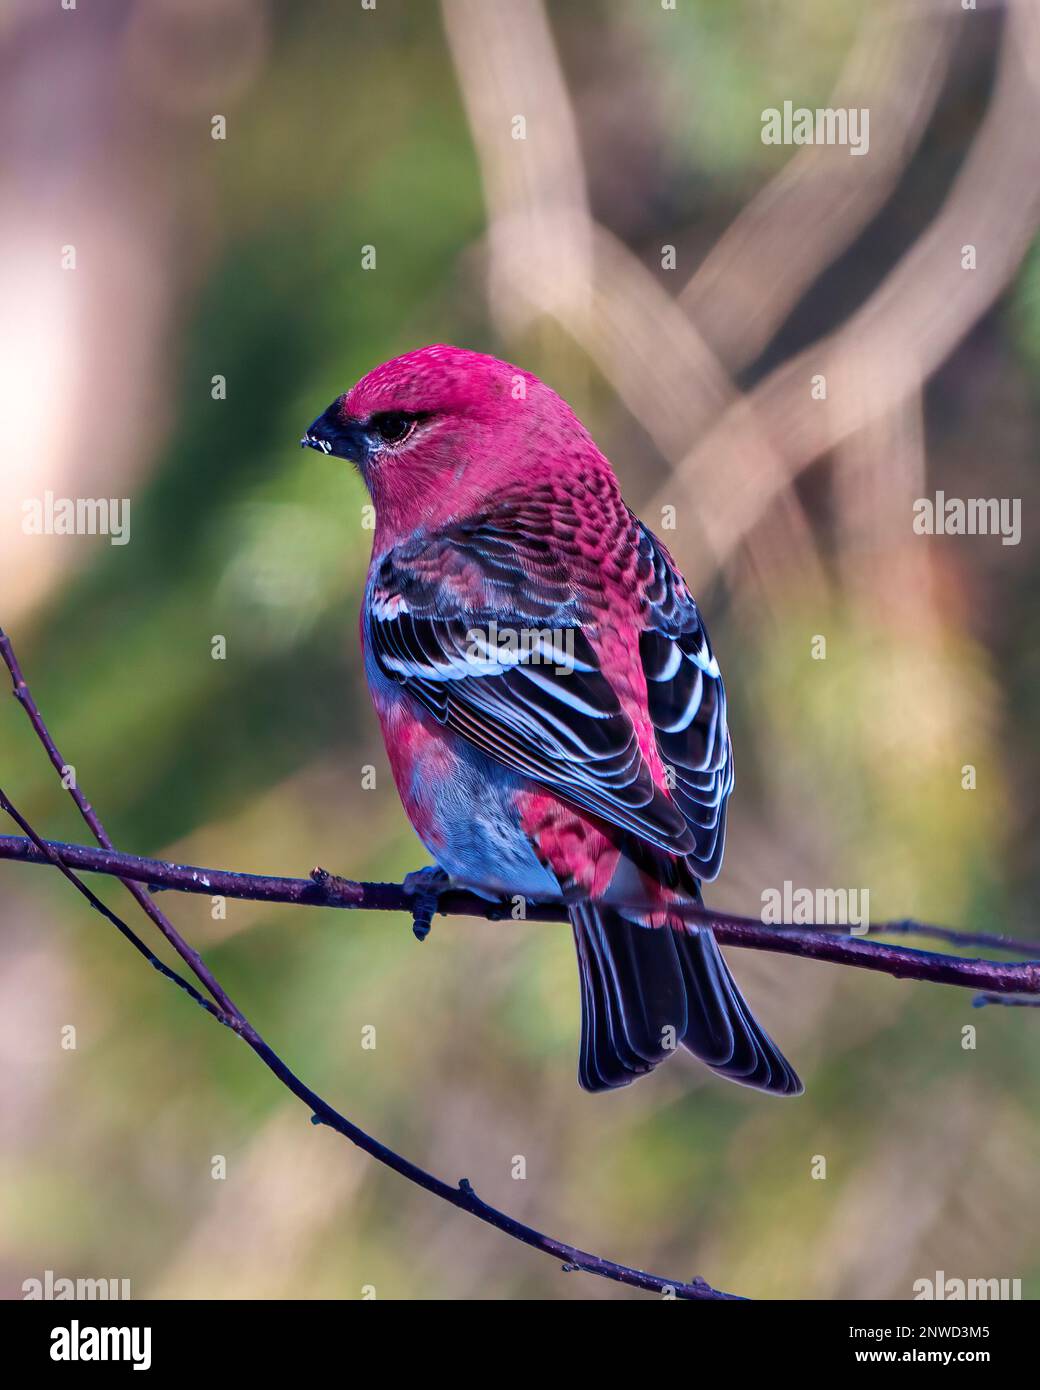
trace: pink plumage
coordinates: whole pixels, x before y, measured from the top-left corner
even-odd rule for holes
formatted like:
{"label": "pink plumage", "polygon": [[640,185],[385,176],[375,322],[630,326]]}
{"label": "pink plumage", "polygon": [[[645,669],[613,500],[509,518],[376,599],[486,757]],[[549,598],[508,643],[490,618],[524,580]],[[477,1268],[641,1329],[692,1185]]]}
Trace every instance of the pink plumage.
{"label": "pink plumage", "polygon": [[398,789],[413,826],[450,881],[490,895],[567,902],[578,954],[583,1018],[578,1079],[590,1091],[625,1085],[684,1046],[722,1075],[772,1093],[797,1094],[801,1083],[742,999],[710,932],[685,925],[676,907],[700,900],[700,882],[719,873],[733,768],[723,683],[698,609],[669,553],[625,505],[612,468],[568,405],[532,374],[491,357],[443,345],[409,353],[375,369],[315,420],[302,443],[357,463],[376,505],[376,530],[361,622],[366,670]]}

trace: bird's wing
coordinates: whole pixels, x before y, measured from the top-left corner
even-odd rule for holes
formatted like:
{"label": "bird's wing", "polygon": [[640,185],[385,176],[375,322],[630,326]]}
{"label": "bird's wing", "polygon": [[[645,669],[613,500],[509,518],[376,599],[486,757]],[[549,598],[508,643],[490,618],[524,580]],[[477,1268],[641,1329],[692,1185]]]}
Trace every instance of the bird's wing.
{"label": "bird's wing", "polygon": [[509,523],[508,514],[472,519],[433,534],[419,534],[391,550],[374,571],[368,590],[367,621],[372,653],[383,672],[410,692],[440,722],[503,765],[538,782],[570,802],[667,853],[685,856],[696,851],[696,835],[666,792],[657,787],[639,747],[637,736],[583,629],[583,615],[564,562],[546,540]]}
{"label": "bird's wing", "polygon": [[700,614],[684,580],[663,546],[645,527],[640,526],[639,551],[651,568],[642,590],[647,603],[646,625],[640,636],[640,652],[647,683],[649,712],[655,729],[658,750],[669,774],[669,787],[695,841],[690,864],[699,879],[712,880],[719,874],[724,848],[727,802],[734,783],[733,755],[727,722],[725,687]]}

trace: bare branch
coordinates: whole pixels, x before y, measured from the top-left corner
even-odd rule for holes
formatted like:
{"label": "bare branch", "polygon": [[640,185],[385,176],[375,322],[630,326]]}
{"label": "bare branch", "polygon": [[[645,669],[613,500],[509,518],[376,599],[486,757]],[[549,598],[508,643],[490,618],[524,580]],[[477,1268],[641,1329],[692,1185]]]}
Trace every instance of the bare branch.
{"label": "bare branch", "polygon": [[[721,944],[757,949],[887,973],[897,977],[999,992],[1040,994],[1040,944],[998,934],[966,933],[907,919],[871,924],[864,935],[913,935],[963,946],[973,945],[1019,953],[1035,960],[1006,963],[929,952],[867,940],[832,927],[776,925],[691,904],[673,909],[691,923],[711,927]],[[187,893],[289,904],[412,914],[415,898],[400,884],[352,881],[316,869],[309,879],[260,875],[174,863],[58,842],[44,842],[42,847],[20,837],[0,837],[0,859],[52,865],[56,856],[69,867]],[[511,915],[511,903],[498,904],[461,889],[442,893],[436,906],[439,914],[499,920]],[[523,903],[523,921],[566,922],[566,907],[557,903]]]}
{"label": "bare branch", "polygon": [[86,898],[92,907],[113,924],[149,962],[153,967],[188,993],[196,1002],[223,1021],[220,1011],[184,978],[165,965],[126,924],[114,913],[69,869],[57,847],[40,839],[30,825],[0,788],[0,806],[25,832],[28,838],[15,843],[35,849],[40,853],[42,862],[48,862],[58,869]]}
{"label": "bare branch", "polygon": [[1040,998],[1020,998],[994,993],[984,993],[977,996],[972,1002],[974,1007],[982,1007],[988,1005],[999,1005],[1007,1007],[1040,1007]]}
{"label": "bare branch", "polygon": [[[49,732],[25,680],[11,642],[4,631],[0,628],[0,654],[11,675],[14,696],[22,706],[51,762],[99,845],[108,850],[114,848],[100,819],[74,780],[65,783],[67,766]],[[139,882],[126,879],[124,885],[185,963],[203,984],[223,1013],[232,1016],[237,1012],[233,1003],[208,969],[199,954],[187,944]]]}

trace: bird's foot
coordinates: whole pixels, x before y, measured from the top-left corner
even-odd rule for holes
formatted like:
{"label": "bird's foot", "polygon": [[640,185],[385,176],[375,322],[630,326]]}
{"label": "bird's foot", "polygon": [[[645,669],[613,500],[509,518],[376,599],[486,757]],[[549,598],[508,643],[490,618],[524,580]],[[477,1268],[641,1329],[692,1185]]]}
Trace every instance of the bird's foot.
{"label": "bird's foot", "polygon": [[437,909],[439,898],[450,886],[450,877],[443,869],[434,865],[407,874],[403,881],[403,890],[413,898],[413,917],[412,930],[417,940],[423,942],[431,930],[433,916]]}

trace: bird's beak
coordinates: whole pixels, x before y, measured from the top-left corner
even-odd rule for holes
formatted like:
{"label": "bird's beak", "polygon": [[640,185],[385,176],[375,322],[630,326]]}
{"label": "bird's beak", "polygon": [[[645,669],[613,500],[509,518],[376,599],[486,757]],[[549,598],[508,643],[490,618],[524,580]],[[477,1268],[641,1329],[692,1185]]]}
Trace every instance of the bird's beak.
{"label": "bird's beak", "polygon": [[335,401],[321,416],[314,420],[300,441],[301,447],[313,448],[327,455],[332,455],[357,464],[363,462],[366,446],[365,434],[358,423],[349,421],[345,423],[340,418],[339,401]]}

